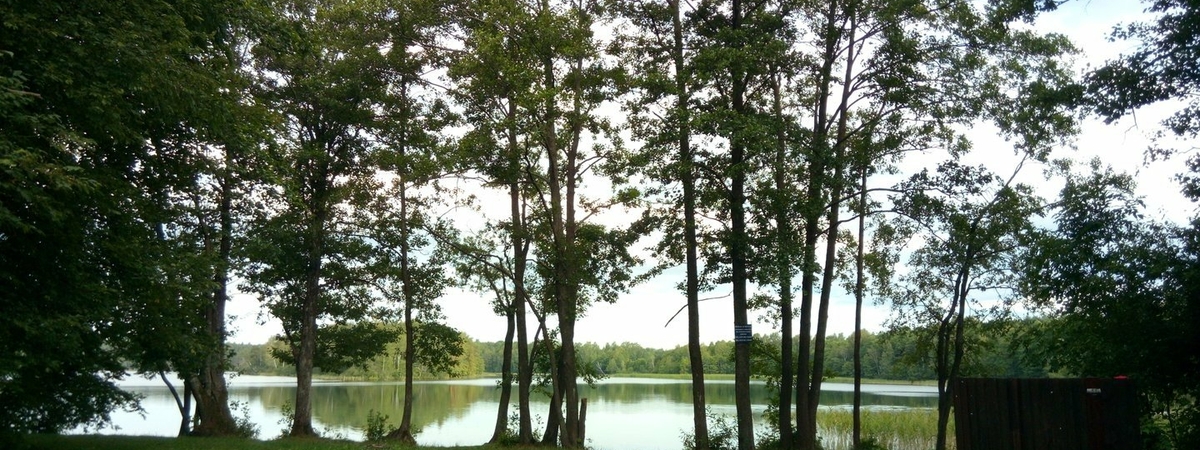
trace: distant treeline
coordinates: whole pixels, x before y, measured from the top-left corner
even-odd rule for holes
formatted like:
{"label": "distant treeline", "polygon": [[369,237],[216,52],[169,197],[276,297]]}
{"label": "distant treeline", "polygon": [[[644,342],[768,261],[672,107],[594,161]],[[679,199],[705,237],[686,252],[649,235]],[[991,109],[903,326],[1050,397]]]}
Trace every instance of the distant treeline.
{"label": "distant treeline", "polygon": [[[228,363],[228,370],[248,375],[266,375],[295,376],[295,367],[272,356],[272,348],[285,349],[286,343],[273,339],[264,344],[229,344],[230,356]],[[318,370],[314,371],[319,377],[374,381],[388,381],[403,380],[404,367],[403,362],[404,346],[403,335],[397,340],[387,345],[385,351],[362,365],[354,366],[340,372],[330,373]],[[483,363],[480,357],[482,353],[477,342],[460,334],[463,354],[454,358],[454,363],[448,375],[428,368],[419,362],[414,365],[414,378],[419,379],[455,378],[478,377],[484,373]]]}
{"label": "distant treeline", "polygon": [[[991,327],[991,332],[976,333],[964,373],[971,376],[1024,377],[1048,377],[1045,364],[1020,339],[1033,322],[1011,322],[1006,324],[971,324],[977,327]],[[881,333],[862,332],[863,378],[904,381],[935,379],[926,333],[916,330],[894,330]],[[583,343],[577,346],[580,368],[590,372],[608,374],[687,374],[689,366],[687,347],[682,345],[671,349],[650,348],[629,342],[605,344]],[[270,346],[282,346],[282,342],[272,341],[266,344],[231,344],[230,370],[246,374],[269,375],[294,375],[294,368],[273,358],[270,353]],[[481,342],[464,337],[462,356],[457,359],[452,377],[474,377],[501,371],[503,342]],[[386,353],[373,359],[365,366],[354,367],[342,372],[321,374],[328,377],[369,380],[403,380],[403,342],[397,342],[389,345]],[[828,337],[826,343],[826,377],[853,377],[853,335],[834,334]],[[733,374],[733,341],[718,341],[704,345],[702,351],[706,374]],[[779,334],[756,336],[757,347],[778,348]],[[417,364],[416,378],[433,378],[440,377]]]}

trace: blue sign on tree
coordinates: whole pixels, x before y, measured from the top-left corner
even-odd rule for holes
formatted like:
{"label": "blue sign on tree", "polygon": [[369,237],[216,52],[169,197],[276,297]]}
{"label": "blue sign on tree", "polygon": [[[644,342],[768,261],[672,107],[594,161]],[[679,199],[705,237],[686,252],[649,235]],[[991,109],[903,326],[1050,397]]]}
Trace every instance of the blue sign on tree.
{"label": "blue sign on tree", "polygon": [[734,343],[750,343],[752,340],[752,326],[748,324],[746,325],[735,325],[734,330]]}

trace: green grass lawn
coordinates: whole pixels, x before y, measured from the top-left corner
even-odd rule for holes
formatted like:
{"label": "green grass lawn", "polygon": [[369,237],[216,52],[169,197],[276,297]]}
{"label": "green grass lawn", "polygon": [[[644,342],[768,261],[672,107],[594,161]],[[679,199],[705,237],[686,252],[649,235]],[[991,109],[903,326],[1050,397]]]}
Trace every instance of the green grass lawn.
{"label": "green grass lawn", "polygon": [[[29,435],[15,445],[15,450],[241,450],[394,450],[446,448],[444,447],[404,446],[396,444],[359,442],[313,438],[309,439],[290,438],[265,441],[240,438],[208,438],[194,437],[176,438],[164,437],[105,435]],[[464,450],[498,448],[486,446],[472,446],[470,447],[449,447]],[[503,447],[507,449],[520,449],[520,447]]]}

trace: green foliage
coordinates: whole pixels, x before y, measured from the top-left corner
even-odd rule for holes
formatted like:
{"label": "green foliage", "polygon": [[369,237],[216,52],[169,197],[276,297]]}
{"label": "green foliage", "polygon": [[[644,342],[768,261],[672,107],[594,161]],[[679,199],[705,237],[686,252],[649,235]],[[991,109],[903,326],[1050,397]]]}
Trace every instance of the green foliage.
{"label": "green foliage", "polygon": [[[737,441],[738,433],[736,424],[727,416],[723,415],[717,415],[706,409],[706,414],[708,422],[709,438],[708,448],[714,450],[733,450],[737,448]],[[682,445],[685,450],[693,450],[697,449],[694,435],[686,431],[681,433]]]}
{"label": "green foliage", "polygon": [[1181,107],[1164,123],[1171,132],[1183,136],[1195,136],[1200,130],[1200,103],[1196,102],[1195,95],[1200,89],[1200,65],[1193,56],[1200,47],[1200,11],[1194,3],[1180,0],[1149,0],[1144,2],[1155,16],[1154,21],[1130,23],[1114,30],[1112,37],[1118,40],[1131,40],[1135,48],[1089,73],[1085,81],[1088,103],[1097,113],[1111,121],[1131,113],[1138,108],[1159,102],[1175,99],[1183,101]]}
{"label": "green foliage", "polygon": [[371,442],[375,442],[382,441],[386,436],[389,430],[389,426],[387,421],[389,417],[372,409],[368,411],[364,433],[366,441]]}
{"label": "green foliage", "polygon": [[1191,448],[1200,442],[1200,412],[1195,401],[1200,395],[1200,335],[1194,325],[1200,317],[1196,293],[1197,225],[1184,228],[1143,219],[1140,202],[1133,194],[1132,178],[1107,172],[1097,172],[1069,182],[1064,187],[1055,217],[1056,228],[1040,234],[1028,257],[1023,285],[1025,293],[1053,318],[1032,334],[1041,344],[1052,367],[1082,376],[1108,377],[1122,375],[1133,378],[1146,401],[1144,413],[1149,421],[1165,421],[1165,435],[1175,448]]}
{"label": "green foliage", "polygon": [[[368,346],[357,340],[346,342],[330,337],[331,343],[318,345],[341,345],[348,349],[350,355],[337,352],[317,358],[323,362],[331,361],[339,365],[327,367],[321,364],[324,376],[335,376],[343,379],[388,381],[403,380],[403,368],[404,342],[401,325],[395,324],[365,323],[363,327],[368,325],[376,330],[369,333],[372,339],[385,339],[380,343],[372,343]],[[469,377],[481,375],[484,371],[484,364],[476,343],[460,332],[443,324],[433,324],[417,323],[418,336],[425,332],[426,344],[417,344],[417,359],[413,375],[418,379],[433,379],[441,377]],[[280,341],[272,341],[261,345],[231,344],[230,370],[244,374],[261,375],[294,375],[290,347]]]}
{"label": "green foliage", "polygon": [[[354,366],[364,366],[372,359],[383,352],[387,344],[396,340],[400,331],[393,327],[381,326],[372,322],[359,322],[348,325],[337,325],[318,328],[319,338],[313,365],[327,372],[342,372]],[[290,365],[295,366],[294,354],[291,348],[299,343],[293,343],[287,348],[278,347],[271,349],[271,357]]]}
{"label": "green foliage", "polygon": [[204,148],[224,143],[217,131],[231,111],[221,91],[228,74],[222,66],[220,31],[233,28],[243,6],[236,2],[197,2],[184,0],[161,2],[0,2],[0,42],[0,192],[0,281],[5,287],[0,299],[6,310],[0,317],[0,401],[7,406],[0,413],[0,433],[31,431],[56,432],[73,426],[102,424],[113,407],[133,407],[133,398],[109,381],[124,376],[123,360],[143,371],[191,367],[211,342],[195,339],[198,313],[211,277],[212,262],[199,253],[188,222],[196,217],[176,199],[190,197],[204,173]]}
{"label": "green foliage", "polygon": [[295,417],[295,410],[292,403],[285,403],[280,406],[280,413],[281,417],[277,423],[282,426],[281,434],[276,438],[281,439],[287,438],[289,434],[289,427],[294,423]]}
{"label": "green foliage", "polygon": [[239,414],[234,417],[235,426],[238,436],[248,439],[253,439],[257,437],[260,431],[258,425],[253,422],[250,415],[249,406],[249,402],[239,402],[235,401],[230,403],[230,410]]}
{"label": "green foliage", "polygon": [[[963,373],[973,376],[1004,377],[1041,377],[1049,375],[1045,352],[1051,350],[1041,342],[1030,342],[1026,337],[1038,329],[1050,326],[1049,322],[1037,320],[982,322],[972,320],[967,322],[970,350]],[[863,364],[864,378],[878,380],[922,381],[935,379],[930,343],[931,328],[890,330],[882,333],[863,332]],[[647,348],[634,343],[608,344],[583,343],[578,346],[580,366],[596,367],[608,375],[633,374],[689,374],[688,354],[686,345],[668,349]],[[834,334],[826,338],[826,372],[830,377],[847,378],[853,376],[853,335]],[[716,341],[702,346],[706,374],[733,374],[732,341]],[[778,372],[778,334],[756,336],[755,360],[759,365],[755,369],[756,376],[765,377]],[[484,372],[499,373],[502,342],[476,342]],[[775,341],[774,351],[764,345]]]}

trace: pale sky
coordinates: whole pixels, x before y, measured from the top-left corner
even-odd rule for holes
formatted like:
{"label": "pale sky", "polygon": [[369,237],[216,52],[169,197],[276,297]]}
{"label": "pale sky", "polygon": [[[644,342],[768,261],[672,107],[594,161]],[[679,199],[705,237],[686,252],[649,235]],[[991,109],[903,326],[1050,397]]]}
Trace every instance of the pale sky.
{"label": "pale sky", "polygon": [[[1172,111],[1172,105],[1161,105],[1138,111],[1135,116],[1107,125],[1096,119],[1085,120],[1072,148],[1060,148],[1055,155],[1085,162],[1097,157],[1117,170],[1136,174],[1150,217],[1182,221],[1194,213],[1194,205],[1184,199],[1172,177],[1184,168],[1180,160],[1144,165],[1143,153],[1160,120]],[[684,295],[674,287],[683,277],[682,267],[676,267],[649,281],[633,288],[614,304],[594,304],[577,323],[576,342],[633,342],[647,347],[668,348],[687,344],[686,311],[667,326],[668,321],[684,303]],[[1074,61],[1076,69],[1082,71],[1133,48],[1131,43],[1109,42],[1107,37],[1114,25],[1143,17],[1141,3],[1128,1],[1069,2],[1055,12],[1043,15],[1035,25],[1039,30],[1063,33],[1083,51]],[[493,315],[489,298],[461,290],[452,290],[440,300],[448,324],[481,341],[500,341],[506,332],[504,318]],[[281,331],[278,321],[260,314],[259,304],[253,295],[235,293],[228,307],[232,342],[261,343]],[[732,340],[732,304],[726,284],[713,292],[700,294],[702,298],[719,297],[700,303],[701,341]],[[1011,149],[1000,139],[976,130],[976,151],[969,157],[971,162],[987,164],[998,172],[1010,172],[1014,163]],[[829,334],[853,332],[853,297],[840,290],[834,292],[830,311]],[[879,332],[890,313],[885,306],[874,306],[869,298],[862,320],[866,329]],[[1041,180],[1039,167],[1024,170],[1025,181],[1040,186],[1044,197],[1053,199],[1061,182]],[[751,319],[756,334],[776,331],[753,315]]]}

